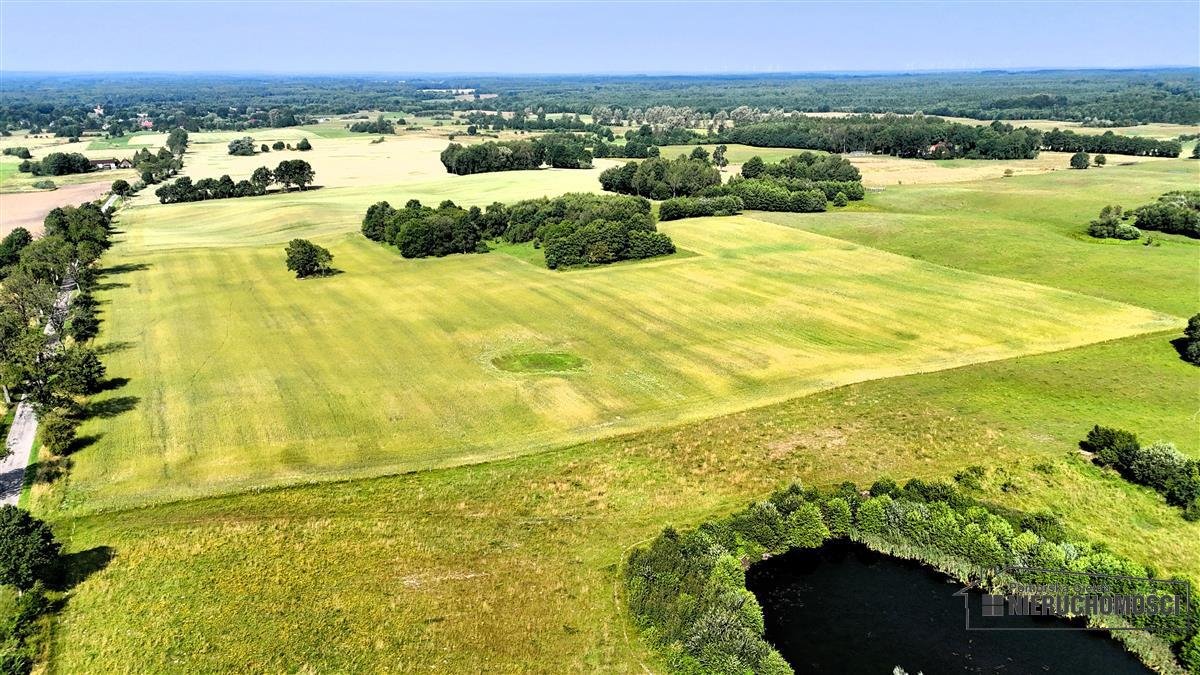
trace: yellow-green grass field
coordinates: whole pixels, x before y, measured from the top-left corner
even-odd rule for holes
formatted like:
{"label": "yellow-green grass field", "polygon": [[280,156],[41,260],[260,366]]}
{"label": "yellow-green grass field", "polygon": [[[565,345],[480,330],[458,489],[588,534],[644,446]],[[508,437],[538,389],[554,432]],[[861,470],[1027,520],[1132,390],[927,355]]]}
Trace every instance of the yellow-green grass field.
{"label": "yellow-green grass field", "polygon": [[57,527],[75,552],[111,548],[112,562],[74,588],[58,621],[51,672],[199,672],[228,667],[261,671],[632,672],[660,666],[632,628],[618,593],[618,569],[628,549],[670,524],[684,527],[739,507],[794,479],[826,487],[850,478],[865,486],[879,476],[944,478],[971,464],[989,468],[984,490],[975,495],[1000,507],[1053,510],[1073,533],[1100,541],[1166,575],[1178,573],[1200,580],[1200,523],[1187,523],[1155,493],[1088,465],[1074,444],[1097,420],[1132,429],[1148,440],[1167,437],[1196,457],[1195,368],[1179,360],[1164,335],[1156,334],[1054,353],[854,385],[735,415],[509,460],[403,476],[194,501],[65,521]]}
{"label": "yellow-green grass field", "polygon": [[[82,511],[320,478],[372,475],[484,460],[682,420],[694,420],[852,382],[1080,345],[1174,326],[1182,319],[1082,295],[949,269],[746,217],[683,220],[663,227],[692,256],[560,274],[499,253],[413,261],[353,233],[325,239],[341,275],[298,282],[281,264],[285,231],[272,246],[212,247],[139,246],[139,230],[171,233],[174,207],[156,207],[121,218],[128,239],[105,262],[116,269],[100,298],[118,311],[106,311],[103,349],[111,376],[130,378],[129,384],[97,397],[96,405],[117,410],[80,428],[96,442],[76,455],[63,506]],[[492,360],[508,354],[565,352],[584,360],[586,367],[568,374],[516,374],[496,369]]]}

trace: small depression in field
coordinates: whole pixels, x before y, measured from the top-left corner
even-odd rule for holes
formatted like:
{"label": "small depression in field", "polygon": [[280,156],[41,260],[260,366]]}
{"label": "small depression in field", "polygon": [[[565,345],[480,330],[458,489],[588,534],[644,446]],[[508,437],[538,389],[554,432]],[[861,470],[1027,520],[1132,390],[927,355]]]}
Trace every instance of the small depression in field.
{"label": "small depression in field", "polygon": [[498,356],[492,359],[492,365],[503,371],[517,373],[556,373],[582,370],[587,363],[584,359],[566,352],[521,352]]}

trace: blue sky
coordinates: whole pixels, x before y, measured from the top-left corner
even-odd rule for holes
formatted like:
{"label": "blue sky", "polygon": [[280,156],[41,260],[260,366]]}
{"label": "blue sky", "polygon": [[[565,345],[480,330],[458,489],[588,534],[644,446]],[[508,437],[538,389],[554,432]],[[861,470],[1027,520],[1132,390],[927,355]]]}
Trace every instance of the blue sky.
{"label": "blue sky", "polygon": [[356,72],[422,73],[435,72],[582,73],[833,71],[1067,67],[1131,67],[1153,65],[1200,65],[1200,1],[1118,3],[1114,2],[792,3],[659,2],[590,3],[510,2],[63,2],[0,1],[0,71],[162,71],[335,73]]}

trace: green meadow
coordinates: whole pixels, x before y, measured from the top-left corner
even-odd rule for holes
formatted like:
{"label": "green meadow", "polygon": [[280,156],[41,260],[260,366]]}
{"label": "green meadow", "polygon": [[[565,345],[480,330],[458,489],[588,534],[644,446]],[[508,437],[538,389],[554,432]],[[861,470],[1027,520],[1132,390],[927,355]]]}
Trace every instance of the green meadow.
{"label": "green meadow", "polygon": [[1055,512],[1071,531],[1099,540],[1165,574],[1181,573],[1200,581],[1200,523],[1187,523],[1160,496],[1093,467],[1077,452],[1076,441],[1098,420],[1133,429],[1146,439],[1169,438],[1196,456],[1194,367],[1180,361],[1163,333],[933,373],[865,382],[733,415],[508,460],[396,477],[336,483],[186,502],[74,519],[62,529],[77,552],[111,547],[115,557],[74,590],[57,626],[53,666],[62,673],[125,669],[146,672],[208,671],[230,663],[255,671],[366,671],[434,668],[455,672],[518,672],[535,663],[542,672],[637,671],[658,665],[623,613],[616,574],[627,550],[670,524],[684,526],[735,509],[793,479],[824,486],[852,479],[865,486],[879,476],[944,478],[971,464],[988,468],[983,490],[973,494],[1000,507]]}

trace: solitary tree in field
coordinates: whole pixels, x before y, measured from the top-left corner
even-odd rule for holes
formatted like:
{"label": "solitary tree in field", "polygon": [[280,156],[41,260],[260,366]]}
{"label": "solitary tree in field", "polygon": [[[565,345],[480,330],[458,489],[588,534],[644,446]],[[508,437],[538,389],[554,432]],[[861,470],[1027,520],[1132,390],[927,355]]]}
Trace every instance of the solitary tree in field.
{"label": "solitary tree in field", "polygon": [[174,155],[182,155],[189,143],[188,136],[188,132],[182,128],[175,128],[170,133],[166,142],[167,147]]}
{"label": "solitary tree in field", "polygon": [[1104,166],[1107,160],[1105,155],[1101,154],[1097,154],[1092,160],[1094,165],[1098,167]]}
{"label": "solitary tree in field", "polygon": [[712,157],[713,163],[718,169],[722,170],[728,165],[728,161],[726,157],[727,147],[723,144],[717,146],[714,150]]}
{"label": "solitary tree in field", "polygon": [[23,590],[31,588],[36,581],[46,581],[52,577],[59,564],[61,547],[48,526],[25,511],[11,505],[0,506],[0,584],[11,585]]}
{"label": "solitary tree in field", "polygon": [[268,145],[264,143],[263,143],[260,148],[260,152],[265,153],[269,152],[270,150]]}
{"label": "solitary tree in field", "polygon": [[285,149],[285,143],[282,141],[277,141],[272,144],[272,150],[279,151]]}
{"label": "solitary tree in field", "polygon": [[1074,169],[1087,169],[1090,164],[1090,159],[1088,154],[1082,151],[1074,154],[1070,159],[1070,167]]}
{"label": "solitary tree in field", "polygon": [[117,179],[112,183],[111,190],[112,193],[122,197],[127,196],[131,193],[131,186],[125,179]]}
{"label": "solitary tree in field", "polygon": [[295,271],[297,278],[328,274],[331,270],[330,265],[333,256],[328,250],[307,240],[301,239],[292,239],[285,250],[287,270]]}
{"label": "solitary tree in field", "polygon": [[297,150],[304,151],[312,150],[312,146],[307,138],[302,138],[300,142],[297,145]]}

